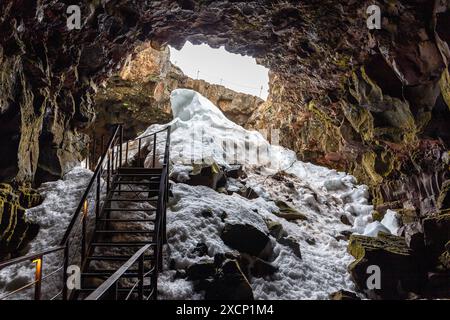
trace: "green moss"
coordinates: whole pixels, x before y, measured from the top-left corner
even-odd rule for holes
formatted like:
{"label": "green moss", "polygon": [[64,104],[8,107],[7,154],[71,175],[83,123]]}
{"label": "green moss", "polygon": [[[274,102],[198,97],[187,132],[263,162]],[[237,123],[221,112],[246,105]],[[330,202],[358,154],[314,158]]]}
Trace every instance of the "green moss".
{"label": "green moss", "polygon": [[383,217],[384,219],[384,214],[383,214],[378,211],[373,211],[372,213],[372,217],[373,221],[382,221]]}
{"label": "green moss", "polygon": [[279,212],[274,212],[274,214],[289,221],[294,220],[308,220],[306,216],[284,202],[285,201],[278,200],[274,202],[278,207],[279,208]]}
{"label": "green moss", "polygon": [[349,103],[340,103],[345,116],[352,126],[355,131],[360,134],[363,140],[368,141],[372,141],[374,137],[374,128],[373,121],[374,123],[373,117],[367,109],[359,107]]}
{"label": "green moss", "polygon": [[366,172],[370,177],[374,184],[379,184],[383,181],[383,177],[377,173],[375,169],[377,156],[376,156],[375,152],[369,151],[364,154],[362,160],[362,164]]}
{"label": "green moss", "polygon": [[441,209],[446,209],[450,208],[450,180],[446,180],[442,185],[440,193],[437,200],[437,208],[443,210]]}
{"label": "green moss", "polygon": [[440,81],[441,92],[444,99],[444,100],[449,108],[450,110],[450,76],[449,71],[450,70],[446,69],[443,74]]}

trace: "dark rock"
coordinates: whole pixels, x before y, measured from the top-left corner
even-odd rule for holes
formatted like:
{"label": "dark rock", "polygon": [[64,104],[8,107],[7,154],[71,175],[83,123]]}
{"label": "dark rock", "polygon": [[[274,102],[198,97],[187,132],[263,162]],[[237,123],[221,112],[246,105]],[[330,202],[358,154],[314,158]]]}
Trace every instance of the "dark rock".
{"label": "dark rock", "polygon": [[347,216],[345,215],[341,215],[340,220],[343,224],[350,226],[352,226],[352,225]]}
{"label": "dark rock", "polygon": [[254,227],[248,224],[241,225],[241,224],[226,223],[221,235],[221,237],[225,244],[241,252],[247,253],[251,255],[256,256],[260,255],[265,248],[270,239],[265,233]]}
{"label": "dark rock", "polygon": [[225,170],[225,173],[227,177],[231,178],[238,179],[244,175],[244,171],[243,170],[242,165],[233,165],[229,167],[231,168]]}
{"label": "dark rock", "polygon": [[249,266],[249,270],[251,275],[259,278],[273,275],[274,273],[278,271],[278,268],[267,262],[257,257],[254,257],[253,260]]}
{"label": "dark rock", "polygon": [[221,272],[217,273],[212,281],[210,282],[205,291],[205,298],[208,300],[253,300],[254,298],[252,289],[247,279],[241,270],[236,260],[226,260],[221,268]]}
{"label": "dark rock", "polygon": [[287,232],[284,230],[282,225],[278,222],[277,222],[270,220],[266,220],[266,224],[269,230],[269,234],[271,235],[277,240],[283,237],[287,236]]}
{"label": "dark rock", "polygon": [[238,194],[245,198],[250,200],[258,198],[259,196],[252,188],[248,187],[244,187],[239,190]]}
{"label": "dark rock", "polygon": [[450,239],[450,213],[448,213],[427,218],[423,220],[424,242],[428,253],[430,254],[431,259],[435,260],[445,251],[446,251],[445,247],[447,243]]}
{"label": "dark rock", "polygon": [[194,169],[189,175],[190,179],[184,183],[191,185],[196,186],[202,185],[206,186],[215,190],[222,187],[226,185],[226,179],[222,168],[215,163],[209,165],[194,165]]}
{"label": "dark rock", "polygon": [[[411,251],[407,246],[403,238],[387,234],[380,232],[377,238],[355,235],[351,235],[348,247],[348,251],[356,260],[350,264],[348,268],[353,280],[357,286],[359,290],[365,292],[369,297],[379,299],[398,299],[407,297],[407,292],[417,292],[423,282],[423,275],[420,274],[420,270],[416,262],[416,257],[413,256]],[[380,288],[367,288],[367,280],[373,273],[368,272],[369,266],[376,266],[380,268]]]}
{"label": "dark rock", "polygon": [[316,240],[313,238],[310,237],[305,240],[309,245],[314,245],[316,244]]}
{"label": "dark rock", "polygon": [[294,254],[301,259],[302,259],[302,257],[299,243],[296,240],[296,239],[291,236],[287,236],[289,237],[284,237],[278,240],[277,241],[281,244],[290,248],[291,248]]}
{"label": "dark rock", "polygon": [[448,209],[450,208],[450,180],[448,180],[444,182],[441,187],[441,191],[438,197],[437,202],[437,208],[441,210]]}
{"label": "dark rock", "polygon": [[205,256],[208,252],[208,248],[206,244],[202,243],[197,243],[197,244],[193,251],[195,253],[199,256]]}
{"label": "dark rock", "polygon": [[187,278],[190,280],[202,280],[214,275],[216,272],[216,265],[212,262],[201,262],[190,266],[186,271]]}
{"label": "dark rock", "polygon": [[352,231],[348,230],[344,230],[339,233],[344,237],[345,240],[349,240],[350,236],[354,233]]}
{"label": "dark rock", "polygon": [[356,293],[344,290],[340,290],[331,294],[330,295],[330,299],[333,300],[349,301],[352,300],[361,300],[356,294]]}

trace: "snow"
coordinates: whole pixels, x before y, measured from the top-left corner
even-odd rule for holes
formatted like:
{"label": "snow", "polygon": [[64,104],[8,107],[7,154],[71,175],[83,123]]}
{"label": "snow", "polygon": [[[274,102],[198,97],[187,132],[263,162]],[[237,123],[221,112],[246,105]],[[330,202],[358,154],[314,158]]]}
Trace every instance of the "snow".
{"label": "snow", "polygon": [[[38,190],[44,198],[43,203],[33,208],[26,210],[26,214],[30,221],[40,224],[40,229],[38,235],[29,245],[27,254],[41,251],[58,246],[85,189],[92,176],[92,172],[82,167],[75,167],[63,177],[63,179],[57,181],[44,183]],[[34,280],[34,264],[28,263],[19,264],[0,270],[0,295],[20,287]],[[43,260],[43,276],[50,273],[58,268],[62,260],[56,253],[46,256]],[[28,290],[20,294],[12,296],[13,299],[20,299],[28,298],[33,290]],[[42,292],[48,292],[45,286],[55,286],[55,277],[48,278],[48,281],[43,282],[44,287]]]}

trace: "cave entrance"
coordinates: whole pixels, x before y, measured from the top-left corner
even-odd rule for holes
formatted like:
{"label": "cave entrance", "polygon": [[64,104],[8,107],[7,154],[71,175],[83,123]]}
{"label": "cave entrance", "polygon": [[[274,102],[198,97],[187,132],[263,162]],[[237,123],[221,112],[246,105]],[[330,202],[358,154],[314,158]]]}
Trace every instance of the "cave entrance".
{"label": "cave entrance", "polygon": [[188,76],[194,79],[204,80],[209,83],[223,86],[234,91],[252,95],[267,100],[269,93],[269,70],[263,66],[258,64],[255,58],[248,56],[231,53],[226,50],[224,46],[215,49],[206,44],[195,45],[187,41],[181,50],[170,47],[170,58],[172,63],[177,66]]}

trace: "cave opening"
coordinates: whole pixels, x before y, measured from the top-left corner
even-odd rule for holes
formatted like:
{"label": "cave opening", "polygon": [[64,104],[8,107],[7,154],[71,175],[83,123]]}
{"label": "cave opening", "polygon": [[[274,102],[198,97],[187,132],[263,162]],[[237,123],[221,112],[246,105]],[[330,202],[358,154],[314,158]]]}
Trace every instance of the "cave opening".
{"label": "cave opening", "polygon": [[217,48],[212,48],[207,44],[195,45],[188,41],[180,50],[170,47],[170,58],[172,63],[183,71],[188,76],[194,79],[203,80],[209,83],[223,86],[234,91],[260,97],[266,101],[269,94],[269,69],[259,64],[255,58],[247,55],[242,55],[228,52],[224,46]]}

